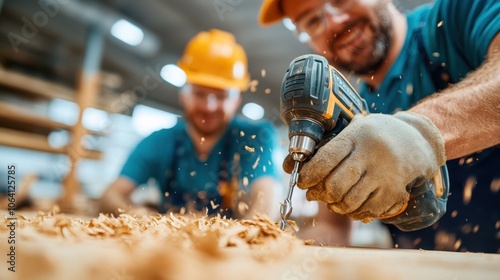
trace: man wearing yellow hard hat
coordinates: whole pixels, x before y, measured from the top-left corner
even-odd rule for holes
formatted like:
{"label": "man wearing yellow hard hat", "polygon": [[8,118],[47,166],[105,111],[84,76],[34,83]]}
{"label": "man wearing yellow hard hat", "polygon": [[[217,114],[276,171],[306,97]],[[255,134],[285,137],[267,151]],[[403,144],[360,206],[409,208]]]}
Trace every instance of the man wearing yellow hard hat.
{"label": "man wearing yellow hard hat", "polygon": [[280,188],[277,170],[273,164],[272,155],[275,143],[274,139],[275,135],[274,127],[267,121],[251,121],[235,115],[241,103],[241,92],[246,90],[249,82],[246,52],[236,41],[233,35],[224,31],[213,29],[198,34],[188,43],[178,65],[187,75],[187,84],[181,89],[179,99],[184,111],[184,119],[177,123],[173,128],[156,131],[139,143],[125,164],[118,178],[102,196],[101,207],[103,212],[115,212],[119,208],[132,213],[148,213],[143,209],[132,205],[130,197],[137,186],[146,183],[149,178],[155,178],[162,194],[162,202],[157,212],[173,211],[198,212],[213,214],[221,213],[230,217],[251,218],[255,212],[267,214],[271,217],[277,215]]}

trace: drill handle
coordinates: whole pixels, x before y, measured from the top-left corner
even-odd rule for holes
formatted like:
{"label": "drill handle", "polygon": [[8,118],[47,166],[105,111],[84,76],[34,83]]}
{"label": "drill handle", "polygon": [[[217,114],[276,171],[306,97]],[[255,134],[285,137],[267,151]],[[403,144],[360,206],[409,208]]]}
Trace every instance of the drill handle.
{"label": "drill handle", "polygon": [[320,141],[317,146],[317,149],[321,148],[321,147],[327,143],[335,137],[345,128],[346,128],[349,123],[346,119],[342,118],[338,120],[335,126],[332,130],[325,133],[323,137]]}
{"label": "drill handle", "polygon": [[430,226],[440,219],[446,213],[446,206],[449,190],[449,182],[448,173],[446,165],[443,165],[434,177],[420,185],[412,187],[410,193],[410,199],[404,211],[396,216],[380,220],[385,223],[394,225],[403,231],[412,231],[421,229]]}

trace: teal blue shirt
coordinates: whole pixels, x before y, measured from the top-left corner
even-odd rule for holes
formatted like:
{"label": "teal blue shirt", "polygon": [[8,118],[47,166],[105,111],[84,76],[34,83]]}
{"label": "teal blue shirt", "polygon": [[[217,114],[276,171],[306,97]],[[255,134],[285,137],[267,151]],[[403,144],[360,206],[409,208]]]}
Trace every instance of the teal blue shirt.
{"label": "teal blue shirt", "polygon": [[206,160],[200,160],[195,151],[194,145],[186,130],[186,123],[182,120],[172,128],[156,131],[141,141],[130,155],[121,172],[121,176],[127,177],[138,185],[146,183],[149,178],[154,178],[159,185],[162,193],[163,201],[160,207],[161,212],[186,206],[186,203],[194,202],[195,210],[203,210],[207,208],[211,214],[219,210],[211,207],[210,201],[220,205],[222,197],[218,194],[218,181],[229,179],[236,175],[241,190],[248,191],[253,181],[264,176],[271,176],[278,179],[278,173],[272,159],[272,153],[275,146],[275,129],[268,121],[253,121],[237,117],[230,123],[228,128],[212,149]]}
{"label": "teal blue shirt", "polygon": [[[500,1],[494,0],[445,0],[436,2],[435,6],[429,5],[422,6],[411,12],[407,13],[408,30],[404,45],[400,54],[378,89],[372,90],[365,84],[360,87],[360,93],[366,101],[371,112],[393,113],[398,110],[405,110],[416,104],[421,99],[439,90],[436,86],[427,64],[429,59],[433,66],[442,65],[449,78],[449,83],[456,83],[463,79],[467,74],[480,66],[484,60],[490,43],[500,29]],[[418,40],[418,32],[422,32],[422,40],[426,54],[422,55]]]}
{"label": "teal blue shirt", "polygon": [[[407,13],[408,30],[404,45],[398,57],[378,89],[372,90],[366,85],[361,85],[360,94],[366,99],[370,112],[392,113],[398,110],[405,110],[413,106],[420,100],[448,86],[447,82],[452,83],[460,82],[467,74],[481,66],[485,59],[490,42],[500,31],[500,0],[438,0],[433,4],[425,5]],[[449,172],[451,193],[448,199],[447,213],[432,227],[413,232],[402,232],[389,225],[395,243],[401,248],[414,248],[495,253],[500,252],[500,230],[497,225],[500,218],[499,210],[500,192],[493,191],[490,186],[492,181],[500,179],[500,148],[497,146],[461,160],[453,160],[447,162]],[[470,202],[464,204],[463,195],[465,187],[470,180],[476,180]]]}

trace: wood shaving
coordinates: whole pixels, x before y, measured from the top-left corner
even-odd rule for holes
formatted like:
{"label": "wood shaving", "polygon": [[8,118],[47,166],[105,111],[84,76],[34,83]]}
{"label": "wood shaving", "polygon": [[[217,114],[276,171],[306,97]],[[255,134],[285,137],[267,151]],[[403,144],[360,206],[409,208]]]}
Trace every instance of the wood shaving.
{"label": "wood shaving", "polygon": [[[171,238],[175,236],[179,238],[184,238],[186,243],[193,245],[192,237],[214,232],[218,233],[215,238],[220,247],[248,247],[254,244],[265,244],[268,240],[280,238],[290,241],[300,240],[288,232],[279,230],[278,223],[270,220],[265,216],[256,214],[255,220],[242,220],[228,219],[219,215],[212,217],[192,214],[191,217],[171,213],[167,215],[147,216],[138,217],[125,214],[121,214],[117,217],[100,214],[98,217],[89,219],[70,217],[60,214],[50,214],[40,213],[31,218],[18,214],[17,226],[20,232],[28,232],[47,237],[62,237],[70,239],[115,239],[130,238],[140,240],[145,235],[152,235],[156,238]],[[9,220],[4,216],[3,221],[0,225],[0,233],[7,233]],[[242,202],[237,207],[242,210],[248,210],[249,206]]]}
{"label": "wood shaving", "polygon": [[252,152],[252,154],[255,150],[255,148],[250,147],[246,145],[245,146],[245,150],[249,151],[247,152]]}
{"label": "wood shaving", "polygon": [[219,208],[219,204],[215,204],[212,200],[210,202],[212,209],[216,209],[218,206]]}
{"label": "wood shaving", "polygon": [[[458,275],[466,275],[468,279],[496,279],[498,274],[498,260],[494,254],[471,254],[449,255],[451,259],[439,252],[435,254],[430,251],[425,252],[425,256],[417,256],[409,250],[354,249],[338,247],[304,246],[315,242],[311,240],[302,241],[294,235],[293,230],[281,231],[278,223],[258,214],[251,220],[241,220],[227,219],[218,215],[214,217],[190,213],[186,215],[170,214],[138,217],[122,213],[117,217],[102,215],[95,217],[77,217],[52,213],[17,213],[16,228],[16,273],[10,273],[5,267],[0,273],[0,279],[100,280],[179,279],[213,279],[224,280],[243,279],[248,280],[277,279],[422,279],[429,275],[436,275],[440,278],[454,278]],[[5,213],[0,219],[0,240],[7,240],[10,231]],[[461,240],[448,236],[440,236],[451,247],[461,247]],[[0,241],[0,251],[6,253],[10,245]],[[394,266],[402,258],[411,260]],[[456,265],[461,264],[471,264],[463,270],[457,270],[464,265]],[[293,221],[289,221],[294,229],[297,225]],[[477,263],[478,270],[470,270]],[[496,226],[500,229],[500,220]]]}
{"label": "wood shaving", "polygon": [[245,202],[241,201],[238,204],[238,212],[240,215],[244,215],[249,209],[249,207]]}
{"label": "wood shaving", "polygon": [[[31,269],[24,269],[16,274],[19,279],[123,279],[114,274],[118,271],[125,270],[135,276],[141,275],[130,279],[207,279],[206,270],[218,265],[218,270],[212,269],[211,275],[219,275],[219,279],[232,279],[239,274],[237,267],[250,263],[262,267],[272,268],[272,263],[283,261],[295,250],[309,243],[298,238],[291,230],[281,231],[278,224],[265,216],[256,214],[253,220],[244,220],[228,219],[219,215],[212,217],[206,215],[190,213],[186,215],[170,213],[165,215],[145,216],[138,217],[123,213],[116,217],[101,214],[97,217],[89,218],[67,216],[53,212],[27,215],[17,215],[16,228],[19,262]],[[9,233],[8,220],[5,215],[0,225],[0,236],[4,241]],[[248,211],[248,204],[239,204],[238,209]],[[228,272],[226,267],[231,267],[232,274],[221,275],[221,271]],[[33,274],[33,268],[43,263],[44,265]],[[204,267],[201,271],[192,267]],[[0,249],[4,249],[5,244],[0,244]]]}
{"label": "wood shaving", "polygon": [[464,205],[468,205],[470,203],[472,196],[473,191],[477,183],[476,178],[474,177],[469,177],[466,182],[464,187],[463,196],[463,201]]}
{"label": "wood shaving", "polygon": [[257,80],[251,80],[249,83],[249,88],[251,92],[256,92],[258,84],[259,84],[259,81]]}
{"label": "wood shaving", "polygon": [[258,165],[260,160],[260,156],[258,156],[256,160],[252,166],[252,169],[256,169],[256,168]]}

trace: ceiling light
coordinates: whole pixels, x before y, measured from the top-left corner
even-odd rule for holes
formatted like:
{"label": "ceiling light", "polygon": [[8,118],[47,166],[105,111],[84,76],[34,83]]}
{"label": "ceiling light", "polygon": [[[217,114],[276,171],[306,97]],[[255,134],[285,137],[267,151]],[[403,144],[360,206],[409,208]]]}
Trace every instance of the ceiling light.
{"label": "ceiling light", "polygon": [[248,103],[243,106],[242,111],[243,115],[244,115],[249,118],[254,120],[258,120],[263,118],[265,111],[263,107],[255,103]]}
{"label": "ceiling light", "polygon": [[144,32],[140,28],[126,20],[121,19],[115,22],[111,28],[111,34],[115,37],[124,42],[132,46],[136,46],[140,44],[144,37]]}
{"label": "ceiling light", "polygon": [[177,66],[173,64],[168,64],[163,67],[160,72],[160,75],[164,80],[177,87],[182,87],[186,82],[187,78],[185,73],[182,69]]}

